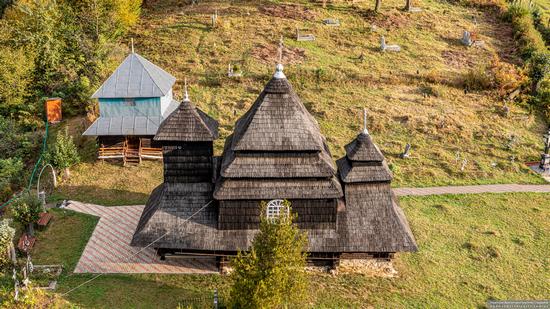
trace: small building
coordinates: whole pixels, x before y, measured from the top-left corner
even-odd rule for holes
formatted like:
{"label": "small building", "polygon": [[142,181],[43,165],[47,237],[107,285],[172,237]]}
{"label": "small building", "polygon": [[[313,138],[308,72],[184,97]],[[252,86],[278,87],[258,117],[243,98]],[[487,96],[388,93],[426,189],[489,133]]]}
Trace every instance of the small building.
{"label": "small building", "polygon": [[225,258],[249,247],[260,225],[260,201],[268,201],[267,216],[277,214],[282,200],[289,200],[297,217],[297,225],[307,232],[309,240],[308,259],[315,263],[337,263],[340,259],[391,258],[395,252],[416,251],[417,247],[405,217],[390,186],[392,175],[381,153],[365,129],[346,148],[346,156],[338,161],[336,168],[325,140],[316,121],[303,105],[284,75],[282,66],[278,65],[277,70],[248,112],[237,121],[234,132],[227,139],[222,157],[212,157],[212,142],[217,136],[217,123],[185,100],[177,111],[162,123],[154,140],[162,144],[165,158],[164,182],[152,192],[140,219],[132,240],[133,246],[154,246],[161,256],[169,254],[216,255],[221,263]]}
{"label": "small building", "polygon": [[103,159],[120,158],[127,162],[139,162],[143,159],[162,159],[162,150],[152,139],[156,133],[161,122],[177,108],[178,102],[174,101],[172,89],[176,78],[133,51],[92,96],[99,101],[99,118],[82,134],[88,136],[96,136],[99,146],[98,158]]}

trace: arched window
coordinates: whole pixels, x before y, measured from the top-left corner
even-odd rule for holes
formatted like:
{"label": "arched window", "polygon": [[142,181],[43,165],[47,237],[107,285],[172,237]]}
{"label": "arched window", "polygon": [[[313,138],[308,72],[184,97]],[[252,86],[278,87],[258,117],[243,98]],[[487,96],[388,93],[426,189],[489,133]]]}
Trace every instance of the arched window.
{"label": "arched window", "polygon": [[275,199],[268,202],[266,211],[266,215],[267,219],[271,220],[277,218],[282,214],[286,216],[287,214],[288,216],[288,208],[285,204],[284,200],[279,199]]}

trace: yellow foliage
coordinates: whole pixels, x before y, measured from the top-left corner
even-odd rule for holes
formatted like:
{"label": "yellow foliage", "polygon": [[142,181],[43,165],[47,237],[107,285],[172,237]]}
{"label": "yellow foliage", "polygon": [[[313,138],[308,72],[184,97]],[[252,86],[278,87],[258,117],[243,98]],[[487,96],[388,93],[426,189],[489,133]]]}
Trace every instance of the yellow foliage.
{"label": "yellow foliage", "polygon": [[136,23],[139,17],[140,12],[141,8],[142,0],[115,0],[115,7],[117,12],[116,17],[121,25],[126,29],[130,27]]}
{"label": "yellow foliage", "polygon": [[512,64],[503,61],[495,54],[491,63],[490,69],[494,77],[495,84],[498,89],[500,95],[503,96],[517,89],[528,82],[528,78],[525,74],[523,70]]}

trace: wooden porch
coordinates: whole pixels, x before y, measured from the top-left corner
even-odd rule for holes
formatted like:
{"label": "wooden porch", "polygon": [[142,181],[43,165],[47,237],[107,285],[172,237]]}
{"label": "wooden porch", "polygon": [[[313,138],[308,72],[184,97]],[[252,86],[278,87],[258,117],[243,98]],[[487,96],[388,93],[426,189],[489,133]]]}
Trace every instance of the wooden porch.
{"label": "wooden porch", "polygon": [[158,160],[162,160],[163,156],[162,152],[162,148],[153,147],[148,143],[144,143],[140,137],[126,137],[122,143],[116,143],[109,145],[101,144],[98,150],[98,159],[104,160],[111,159],[122,159],[123,165],[130,164],[140,164],[143,159]]}

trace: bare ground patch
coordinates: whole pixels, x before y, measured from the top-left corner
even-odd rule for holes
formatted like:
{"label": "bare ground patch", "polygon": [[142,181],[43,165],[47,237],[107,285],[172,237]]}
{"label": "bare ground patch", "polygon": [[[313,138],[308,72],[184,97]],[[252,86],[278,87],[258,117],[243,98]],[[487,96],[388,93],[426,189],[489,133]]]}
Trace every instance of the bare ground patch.
{"label": "bare ground patch", "polygon": [[312,20],[316,18],[317,14],[312,10],[308,8],[297,5],[289,4],[283,4],[279,5],[268,5],[260,7],[259,10],[260,13],[274,17],[285,18],[289,19],[302,20]]}
{"label": "bare ground patch", "polygon": [[[274,63],[278,61],[278,46],[274,44],[264,45],[262,44],[255,47],[252,51],[252,56],[262,62],[267,63]],[[283,47],[283,57],[282,62],[285,64],[296,64],[304,62],[306,58],[305,49],[292,47]]]}

